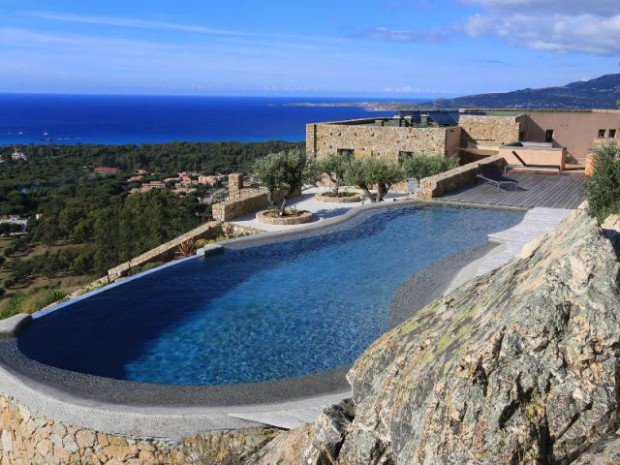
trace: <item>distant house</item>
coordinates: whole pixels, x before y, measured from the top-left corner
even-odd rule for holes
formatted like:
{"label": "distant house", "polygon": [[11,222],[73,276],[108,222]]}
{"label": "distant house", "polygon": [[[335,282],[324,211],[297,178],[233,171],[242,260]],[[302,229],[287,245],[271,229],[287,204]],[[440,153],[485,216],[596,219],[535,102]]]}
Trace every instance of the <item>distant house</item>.
{"label": "distant house", "polygon": [[25,161],[27,160],[27,156],[24,153],[17,150],[15,150],[11,155],[11,159],[14,161]]}
{"label": "distant house", "polygon": [[146,170],[142,169],[138,169],[134,171],[136,175],[140,175],[145,176],[143,175],[147,175],[150,173]]}
{"label": "distant house", "polygon": [[98,175],[109,176],[118,175],[121,171],[121,169],[116,167],[99,166],[94,168],[94,173]]}
{"label": "distant house", "polygon": [[139,182],[143,180],[144,178],[144,176],[142,175],[137,175],[132,177],[131,177],[127,179],[127,182]]}
{"label": "distant house", "polygon": [[211,187],[219,185],[221,180],[220,176],[214,175],[208,176],[204,175],[200,175],[198,178],[198,183],[207,186]]}
{"label": "distant house", "polygon": [[28,219],[15,215],[10,215],[12,216],[1,218],[0,220],[0,224],[12,224],[20,226],[22,230],[22,232],[26,232],[27,231],[28,223]]}

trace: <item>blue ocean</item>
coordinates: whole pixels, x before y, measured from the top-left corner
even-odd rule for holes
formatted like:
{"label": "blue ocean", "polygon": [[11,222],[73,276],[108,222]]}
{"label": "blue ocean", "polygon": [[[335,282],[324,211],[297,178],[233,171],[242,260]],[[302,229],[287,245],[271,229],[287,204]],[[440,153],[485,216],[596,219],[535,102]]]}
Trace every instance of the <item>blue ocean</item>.
{"label": "blue ocean", "polygon": [[371,112],[361,107],[351,106],[291,106],[296,103],[323,103],[348,101],[346,99],[273,97],[199,97],[62,95],[42,94],[0,94],[0,145],[16,145],[33,143],[72,144],[88,143],[113,144],[161,143],[175,141],[227,141],[254,142],[272,140],[301,141],[305,140],[305,127],[307,123],[387,115],[394,112]]}

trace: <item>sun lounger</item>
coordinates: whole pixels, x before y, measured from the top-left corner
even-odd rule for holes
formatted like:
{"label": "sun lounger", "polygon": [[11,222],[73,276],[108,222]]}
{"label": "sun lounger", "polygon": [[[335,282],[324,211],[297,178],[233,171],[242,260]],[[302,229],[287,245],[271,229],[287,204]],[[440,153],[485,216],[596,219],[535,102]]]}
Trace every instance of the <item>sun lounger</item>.
{"label": "sun lounger", "polygon": [[517,186],[517,182],[490,178],[480,174],[479,175],[478,173],[477,178],[482,180],[487,183],[495,185],[498,191],[505,187],[509,186],[513,187],[513,188]]}

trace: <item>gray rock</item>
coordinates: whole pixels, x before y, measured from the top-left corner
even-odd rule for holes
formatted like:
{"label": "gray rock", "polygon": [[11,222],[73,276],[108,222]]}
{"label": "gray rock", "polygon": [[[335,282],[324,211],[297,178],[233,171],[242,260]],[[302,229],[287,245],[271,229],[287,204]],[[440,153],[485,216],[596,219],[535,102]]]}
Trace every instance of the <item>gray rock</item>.
{"label": "gray rock", "polygon": [[346,399],[338,404],[325,409],[318,419],[315,424],[313,440],[305,455],[306,463],[314,465],[331,465],[339,454],[342,444],[354,417],[354,405],[351,399]]}
{"label": "gray rock", "polygon": [[[595,220],[582,210],[566,220],[554,235],[528,247],[513,261],[493,273],[481,277],[419,311],[415,316],[380,338],[359,358],[347,376],[353,390],[355,417],[351,423],[332,424],[333,415],[318,421],[311,448],[330,447],[346,465],[531,464],[607,463],[584,458],[600,449],[609,457],[617,457],[618,439],[609,440],[618,426],[620,381],[620,320],[619,265],[615,251]],[[344,441],[339,449],[335,446],[344,431]],[[294,446],[294,435],[288,445]]]}

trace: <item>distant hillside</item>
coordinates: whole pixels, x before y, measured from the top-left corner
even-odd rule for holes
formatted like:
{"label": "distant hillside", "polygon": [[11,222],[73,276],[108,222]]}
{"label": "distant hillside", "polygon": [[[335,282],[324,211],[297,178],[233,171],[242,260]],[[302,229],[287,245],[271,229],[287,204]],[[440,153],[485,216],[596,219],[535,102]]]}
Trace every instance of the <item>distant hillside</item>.
{"label": "distant hillside", "polygon": [[591,80],[574,82],[564,86],[535,89],[528,88],[505,93],[493,93],[468,96],[451,99],[440,99],[430,102],[416,104],[415,107],[457,108],[577,108],[583,109],[588,108],[616,108],[616,103],[620,98],[620,74],[609,74]]}
{"label": "distant hillside", "polygon": [[609,74],[591,80],[574,82],[564,86],[535,89],[528,88],[504,93],[491,93],[422,102],[384,101],[336,102],[320,102],[289,104],[293,106],[323,106],[327,107],[340,106],[346,107],[355,106],[360,106],[372,111],[386,111],[428,109],[490,108],[539,109],[547,108],[552,109],[569,109],[616,108],[616,102],[620,100],[620,74]]}

